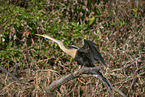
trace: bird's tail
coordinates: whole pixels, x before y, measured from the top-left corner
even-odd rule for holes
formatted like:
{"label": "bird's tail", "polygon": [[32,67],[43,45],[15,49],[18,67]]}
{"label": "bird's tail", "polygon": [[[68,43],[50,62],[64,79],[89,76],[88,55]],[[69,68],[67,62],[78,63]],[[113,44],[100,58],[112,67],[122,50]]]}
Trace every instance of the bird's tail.
{"label": "bird's tail", "polygon": [[104,81],[106,83],[110,90],[111,95],[113,93],[113,89],[111,84],[108,79],[107,79],[103,76],[101,72],[97,71],[98,72],[91,72],[91,76],[92,75],[95,77],[100,76],[103,82]]}

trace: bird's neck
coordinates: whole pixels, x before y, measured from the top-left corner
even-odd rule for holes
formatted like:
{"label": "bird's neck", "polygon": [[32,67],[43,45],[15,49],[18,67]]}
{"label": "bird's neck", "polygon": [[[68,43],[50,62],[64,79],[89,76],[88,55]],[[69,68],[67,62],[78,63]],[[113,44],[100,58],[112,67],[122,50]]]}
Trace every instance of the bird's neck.
{"label": "bird's neck", "polygon": [[68,49],[64,46],[62,41],[55,39],[47,35],[46,34],[46,38],[50,39],[55,42],[58,43],[59,47],[66,53],[73,57],[74,58],[75,58],[77,50],[78,49]]}
{"label": "bird's neck", "polygon": [[60,40],[59,42],[56,43],[58,43],[60,48],[65,52],[74,58],[75,58],[77,50],[78,49],[67,49]]}

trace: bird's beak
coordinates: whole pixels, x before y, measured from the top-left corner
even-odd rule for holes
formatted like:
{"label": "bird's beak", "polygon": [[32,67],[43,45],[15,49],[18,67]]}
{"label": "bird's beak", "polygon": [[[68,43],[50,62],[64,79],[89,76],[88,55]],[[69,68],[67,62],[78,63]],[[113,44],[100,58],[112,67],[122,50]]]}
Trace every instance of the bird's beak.
{"label": "bird's beak", "polygon": [[44,37],[44,35],[39,34],[35,34],[35,35]]}

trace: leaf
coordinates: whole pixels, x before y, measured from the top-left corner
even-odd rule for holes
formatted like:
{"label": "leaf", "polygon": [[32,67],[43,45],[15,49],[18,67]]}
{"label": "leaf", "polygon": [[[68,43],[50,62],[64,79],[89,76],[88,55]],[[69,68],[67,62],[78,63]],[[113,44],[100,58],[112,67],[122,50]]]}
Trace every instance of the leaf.
{"label": "leaf", "polygon": [[89,20],[89,26],[93,24],[95,20],[96,20],[94,16]]}

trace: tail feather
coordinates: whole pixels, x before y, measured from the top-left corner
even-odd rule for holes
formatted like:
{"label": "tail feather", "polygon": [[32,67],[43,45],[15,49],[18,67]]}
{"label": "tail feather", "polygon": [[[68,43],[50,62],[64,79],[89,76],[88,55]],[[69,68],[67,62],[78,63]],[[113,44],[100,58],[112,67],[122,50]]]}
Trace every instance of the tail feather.
{"label": "tail feather", "polygon": [[101,72],[97,71],[96,73],[92,72],[91,71],[91,75],[94,75],[96,78],[96,75],[99,75],[102,79],[107,85],[110,89],[110,93],[112,93],[112,89],[113,90],[111,85],[109,81],[103,76]]}

